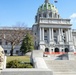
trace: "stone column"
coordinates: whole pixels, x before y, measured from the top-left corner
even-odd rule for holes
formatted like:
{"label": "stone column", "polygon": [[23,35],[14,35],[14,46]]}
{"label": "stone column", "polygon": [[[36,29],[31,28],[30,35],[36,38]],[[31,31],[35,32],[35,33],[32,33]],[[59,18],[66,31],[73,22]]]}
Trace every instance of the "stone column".
{"label": "stone column", "polygon": [[61,36],[60,27],[59,30],[59,41],[61,41]]}
{"label": "stone column", "polygon": [[42,41],[44,41],[44,28],[42,28]]}
{"label": "stone column", "polygon": [[70,29],[68,29],[68,38],[70,42]]}
{"label": "stone column", "polygon": [[66,42],[68,42],[68,31],[66,31]]}
{"label": "stone column", "polygon": [[49,28],[49,43],[51,40],[51,28]]}
{"label": "stone column", "polygon": [[41,26],[40,28],[40,42],[41,40]]}
{"label": "stone column", "polygon": [[54,40],[53,29],[52,27],[52,40]]}
{"label": "stone column", "polygon": [[72,30],[70,30],[70,37],[71,39],[69,40],[73,41],[72,34]]}
{"label": "stone column", "polygon": [[63,29],[61,29],[61,40],[62,42],[64,38],[63,37]]}

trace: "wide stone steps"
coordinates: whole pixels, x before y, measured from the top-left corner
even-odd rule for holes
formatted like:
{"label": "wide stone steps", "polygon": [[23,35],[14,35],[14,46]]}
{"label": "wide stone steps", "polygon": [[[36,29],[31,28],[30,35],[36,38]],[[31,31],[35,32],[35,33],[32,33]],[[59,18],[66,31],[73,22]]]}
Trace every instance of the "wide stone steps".
{"label": "wide stone steps", "polygon": [[76,72],[64,72],[66,73],[58,72],[54,72],[53,75],[76,75]]}
{"label": "wide stone steps", "polygon": [[[70,73],[71,72],[73,73],[76,72],[76,61],[75,60],[45,60],[46,63],[49,69],[51,69],[55,73],[57,72],[57,73],[60,73],[61,72],[62,74],[55,74],[55,75],[68,75],[67,73]],[[66,73],[66,74],[63,74],[63,73]],[[75,74],[76,74],[76,73]],[[69,75],[70,75],[70,74]]]}

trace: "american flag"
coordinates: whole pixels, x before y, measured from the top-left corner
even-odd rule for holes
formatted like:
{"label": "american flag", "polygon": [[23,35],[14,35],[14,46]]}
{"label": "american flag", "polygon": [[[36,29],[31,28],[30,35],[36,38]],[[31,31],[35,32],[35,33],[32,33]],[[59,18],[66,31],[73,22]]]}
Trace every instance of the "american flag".
{"label": "american flag", "polygon": [[59,1],[55,0],[53,1],[56,3]]}

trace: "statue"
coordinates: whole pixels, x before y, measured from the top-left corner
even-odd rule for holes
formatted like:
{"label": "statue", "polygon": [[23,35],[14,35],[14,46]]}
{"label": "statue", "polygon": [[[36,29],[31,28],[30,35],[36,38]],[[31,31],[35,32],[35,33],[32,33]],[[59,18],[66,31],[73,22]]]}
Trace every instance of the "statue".
{"label": "statue", "polygon": [[45,3],[49,3],[49,0],[45,0]]}
{"label": "statue", "polygon": [[4,53],[4,49],[0,46],[0,69],[3,69],[4,63],[4,57],[5,57]]}

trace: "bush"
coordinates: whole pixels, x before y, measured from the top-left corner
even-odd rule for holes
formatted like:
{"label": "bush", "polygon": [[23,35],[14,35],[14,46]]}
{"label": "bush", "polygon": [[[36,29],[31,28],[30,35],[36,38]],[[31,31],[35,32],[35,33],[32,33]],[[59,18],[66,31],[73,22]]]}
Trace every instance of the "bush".
{"label": "bush", "polygon": [[31,68],[34,67],[30,64],[31,65],[27,64],[26,63],[26,68]]}
{"label": "bush", "polygon": [[21,62],[17,60],[14,60],[7,63],[7,68],[32,68],[32,65],[29,63],[21,63]]}

